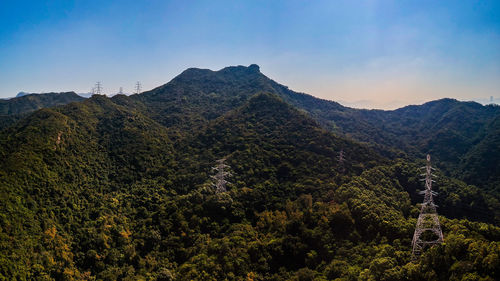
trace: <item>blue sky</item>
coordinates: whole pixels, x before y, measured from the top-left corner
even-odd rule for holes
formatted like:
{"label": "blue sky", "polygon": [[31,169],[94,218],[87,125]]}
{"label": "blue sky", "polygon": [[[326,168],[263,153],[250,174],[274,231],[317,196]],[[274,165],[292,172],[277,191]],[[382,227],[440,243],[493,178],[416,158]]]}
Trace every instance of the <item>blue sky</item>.
{"label": "blue sky", "polygon": [[64,91],[89,92],[96,81],[101,81],[106,94],[116,93],[121,85],[126,93],[132,91],[136,81],[141,81],[144,89],[151,89],[167,82],[188,67],[209,68],[215,70],[231,65],[260,64],[262,73],[292,89],[350,105],[372,108],[391,108],[447,97],[463,100],[487,100],[491,96],[500,99],[500,1],[268,1],[216,1],[44,1],[0,0],[0,97],[14,96],[18,91],[35,92]]}

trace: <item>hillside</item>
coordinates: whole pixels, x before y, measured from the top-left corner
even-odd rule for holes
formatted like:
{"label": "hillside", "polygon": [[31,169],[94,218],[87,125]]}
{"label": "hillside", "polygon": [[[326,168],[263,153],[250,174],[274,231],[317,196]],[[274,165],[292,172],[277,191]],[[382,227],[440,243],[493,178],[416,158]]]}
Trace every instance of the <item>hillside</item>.
{"label": "hillside", "polygon": [[62,93],[27,94],[23,92],[23,95],[13,98],[5,100],[0,100],[0,129],[7,127],[28,114],[29,113],[42,108],[50,107],[67,104],[71,102],[80,101],[85,99],[73,92],[65,92]]}
{"label": "hillside", "polygon": [[[325,128],[337,134],[369,145],[387,157],[409,157],[413,159],[423,158],[427,153],[431,153],[438,167],[444,171],[446,175],[457,177],[470,183],[479,185],[486,190],[494,190],[498,174],[494,169],[478,168],[483,170],[481,177],[472,175],[464,177],[468,170],[476,169],[471,161],[466,160],[473,151],[479,150],[475,147],[490,131],[494,131],[492,123],[495,119],[500,117],[500,107],[493,105],[484,106],[473,102],[461,102],[450,99],[443,99],[416,106],[408,106],[394,111],[370,110],[360,110],[345,107],[335,102],[319,99],[309,95],[295,92],[263,75],[257,65],[247,67],[241,66],[229,67],[216,71],[204,69],[188,69],[163,86],[141,94],[130,96],[137,106],[142,105],[145,114],[167,127],[186,129],[201,126],[231,110],[240,106],[256,93],[270,93],[280,96],[283,100],[307,113]],[[493,150],[492,158],[500,159],[500,155]],[[500,143],[494,142],[492,146],[500,147]],[[490,141],[496,141],[491,136]]]}
{"label": "hillside", "polygon": [[140,178],[146,181],[149,175],[157,173],[170,156],[170,144],[164,128],[147,118],[118,106],[105,97],[95,96],[81,103],[75,103],[52,109],[43,109],[22,120],[2,133],[1,194],[2,234],[2,265],[0,272],[3,276],[26,278],[49,276],[61,280],[65,270],[76,273],[75,260],[79,259],[76,249],[87,248],[85,239],[92,243],[96,242],[88,230],[96,231],[97,225],[103,225],[97,218],[105,218],[112,213],[108,204],[114,200],[113,194]]}
{"label": "hillside", "polygon": [[67,104],[71,102],[77,101],[81,101],[85,99],[73,92],[65,92],[61,93],[55,93],[33,94],[27,94],[20,97],[17,97],[6,100],[0,100],[0,115],[14,115],[32,112],[38,109],[43,108],[50,107]]}
{"label": "hillside", "polygon": [[[2,138],[2,202],[2,241],[15,240],[13,245],[4,244],[2,251],[4,266],[0,273],[6,276],[36,276],[42,273],[55,279],[66,278],[68,270],[81,278],[87,270],[94,276],[111,280],[118,278],[111,269],[118,264],[108,260],[119,251],[126,251],[125,242],[136,247],[133,256],[116,262],[134,265],[137,259],[141,260],[152,254],[159,258],[164,253],[155,245],[140,245],[140,240],[154,229],[168,241],[175,237],[155,223],[159,219],[164,223],[177,220],[172,215],[157,213],[172,201],[182,200],[176,193],[188,195],[205,186],[215,154],[231,155],[230,160],[238,180],[232,190],[233,196],[250,196],[254,200],[238,200],[226,207],[215,197],[198,215],[219,224],[217,228],[204,230],[220,236],[221,228],[231,227],[227,219],[241,223],[248,213],[248,219],[256,220],[252,207],[256,204],[265,209],[263,202],[274,208],[286,203],[286,198],[295,199],[301,194],[325,189],[330,184],[313,181],[303,167],[314,167],[314,162],[322,161],[321,171],[325,180],[337,174],[334,147],[343,146],[349,153],[355,148],[359,162],[376,164],[381,159],[367,149],[324,132],[311,120],[272,96],[261,95],[253,99],[244,107],[215,122],[216,132],[211,125],[190,141],[178,141],[173,149],[167,130],[150,119],[116,104],[106,97],[96,96],[81,103],[74,103],[61,107],[40,110],[4,131]],[[218,145],[203,141],[208,137],[221,145],[226,142],[217,135],[221,126],[228,129],[241,128],[226,136],[235,147],[217,149]],[[178,263],[186,259],[181,253],[190,245],[182,243],[172,248]],[[244,135],[254,135],[259,143],[244,142]],[[97,254],[104,257],[103,264],[89,261]],[[349,173],[361,173],[359,165],[348,169]],[[267,189],[270,200],[259,196]],[[155,214],[163,216],[152,221],[147,218]],[[199,145],[212,147],[213,152],[208,152]],[[122,232],[132,236],[123,241]],[[295,194],[288,193],[286,187],[280,187],[280,182]],[[311,139],[301,140],[304,133]],[[258,126],[256,131],[245,126]],[[139,273],[149,269],[138,267]],[[258,151],[248,154],[249,149]],[[289,119],[288,125],[281,122]],[[282,135],[281,130],[291,135]],[[281,146],[289,151],[280,151]],[[331,157],[323,151],[330,151]]]}
{"label": "hillside", "polygon": [[[210,122],[207,127],[202,129],[200,133],[187,140],[190,145],[190,153],[194,152],[203,155],[209,155],[212,163],[216,159],[226,157],[231,165],[235,173],[234,179],[235,183],[241,183],[241,188],[254,185],[263,187],[263,179],[270,186],[265,189],[269,192],[266,196],[272,196],[271,187],[280,194],[287,193],[287,197],[295,197],[303,193],[314,193],[329,182],[333,178],[342,183],[342,177],[346,178],[360,173],[367,168],[388,162],[375,152],[357,143],[337,137],[321,128],[315,121],[284,102],[276,96],[268,94],[257,94],[241,107],[222,116]],[[349,158],[349,162],[343,168],[339,166],[338,156],[341,149]],[[272,200],[261,204],[270,204]]]}
{"label": "hillside", "polygon": [[500,194],[500,162],[498,156],[500,153],[500,117],[496,117],[482,131],[483,137],[476,140],[477,144],[466,153],[465,157],[462,157],[458,171],[464,173],[461,177],[466,181],[476,184],[479,186],[486,186],[494,194]]}
{"label": "hillside", "polygon": [[[461,170],[457,171],[458,165],[464,158],[467,153],[473,150],[480,140],[494,131],[491,124],[496,118],[500,117],[500,107],[493,105],[483,106],[474,102],[461,102],[451,99],[443,99],[416,106],[409,106],[392,111],[360,111],[364,118],[369,121],[371,126],[379,126],[380,130],[386,131],[393,146],[404,150],[416,156],[421,157],[427,152],[432,154],[434,159],[439,162],[442,169],[454,176],[458,176],[468,168],[473,168],[464,166]],[[370,142],[369,137],[358,137]]]}

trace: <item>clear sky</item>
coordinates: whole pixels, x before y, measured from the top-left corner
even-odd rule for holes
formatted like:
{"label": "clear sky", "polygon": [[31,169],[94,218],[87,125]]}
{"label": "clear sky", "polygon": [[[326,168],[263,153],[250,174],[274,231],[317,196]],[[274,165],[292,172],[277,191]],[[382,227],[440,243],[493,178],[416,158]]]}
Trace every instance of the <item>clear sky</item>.
{"label": "clear sky", "polygon": [[167,82],[188,67],[209,68],[215,70],[231,65],[259,64],[264,74],[294,90],[351,105],[369,108],[391,108],[447,97],[463,100],[487,100],[492,96],[500,99],[500,1],[427,1],[423,0],[413,1],[311,1],[232,0],[224,1],[141,1],[137,0],[107,1],[82,0],[78,1],[0,0],[0,97],[11,97],[21,91],[32,92],[65,91],[89,92],[96,81],[101,81],[106,94],[114,94],[122,86],[125,92],[132,92],[136,81],[141,81],[144,89],[151,89]]}

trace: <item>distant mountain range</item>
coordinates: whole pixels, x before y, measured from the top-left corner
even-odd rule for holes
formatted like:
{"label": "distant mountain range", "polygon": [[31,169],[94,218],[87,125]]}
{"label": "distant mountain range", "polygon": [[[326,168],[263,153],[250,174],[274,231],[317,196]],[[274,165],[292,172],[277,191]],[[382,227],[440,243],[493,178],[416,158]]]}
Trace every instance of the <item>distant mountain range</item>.
{"label": "distant mountain range", "polygon": [[6,127],[30,113],[41,108],[50,107],[67,104],[71,102],[81,101],[85,99],[73,92],[56,93],[30,94],[21,92],[14,98],[6,100],[0,100],[0,128]]}
{"label": "distant mountain range", "polygon": [[[376,103],[375,101],[371,100],[367,100],[347,101],[339,100],[338,102],[343,105],[349,107],[360,109],[368,109],[373,108]],[[402,107],[401,105],[405,106],[405,102],[399,101],[400,100],[397,100],[382,104],[380,106],[375,108],[397,108]],[[474,99],[469,101],[471,101],[479,103],[483,105],[495,104],[498,105],[500,104],[500,98],[496,98],[492,99]],[[414,103],[417,104],[421,104],[419,103]],[[425,102],[420,102],[423,103]]]}
{"label": "distant mountain range", "polygon": [[[15,98],[17,98],[29,95],[41,95],[52,94],[50,93],[33,93],[23,92],[19,92],[15,97],[7,98],[3,98],[3,100],[9,100]],[[79,96],[86,98],[89,98],[94,94],[91,92],[87,93],[75,93]],[[114,93],[116,94],[109,95],[107,96],[112,96],[119,93]]]}
{"label": "distant mountain range", "polygon": [[82,101],[84,98],[80,96],[73,92],[64,92],[62,93],[51,93],[37,94],[19,93],[16,98],[14,98],[7,100],[0,100],[0,114],[5,115],[14,115],[26,113],[34,111],[41,108],[67,104],[68,103],[76,101]]}

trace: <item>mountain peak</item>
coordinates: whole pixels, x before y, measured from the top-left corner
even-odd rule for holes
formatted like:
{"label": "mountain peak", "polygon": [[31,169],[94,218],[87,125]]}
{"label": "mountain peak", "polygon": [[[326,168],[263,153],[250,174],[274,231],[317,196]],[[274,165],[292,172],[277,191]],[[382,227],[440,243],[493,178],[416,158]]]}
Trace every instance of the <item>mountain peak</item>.
{"label": "mountain peak", "polygon": [[236,66],[232,66],[226,67],[216,72],[219,73],[225,74],[230,73],[236,73],[255,74],[261,74],[260,71],[260,67],[256,64],[252,64],[248,66],[248,67],[240,65]]}
{"label": "mountain peak", "polygon": [[189,68],[185,70],[179,75],[174,79],[175,81],[184,80],[200,79],[204,79],[208,77],[214,78],[223,75],[233,75],[235,74],[239,76],[246,74],[261,74],[260,67],[256,64],[252,64],[247,67],[241,65],[235,66],[231,66],[225,67],[217,71],[209,70],[211,69],[193,68]]}
{"label": "mountain peak", "polygon": [[254,70],[252,71],[260,72],[260,67],[256,64],[252,64],[248,66],[249,70]]}

